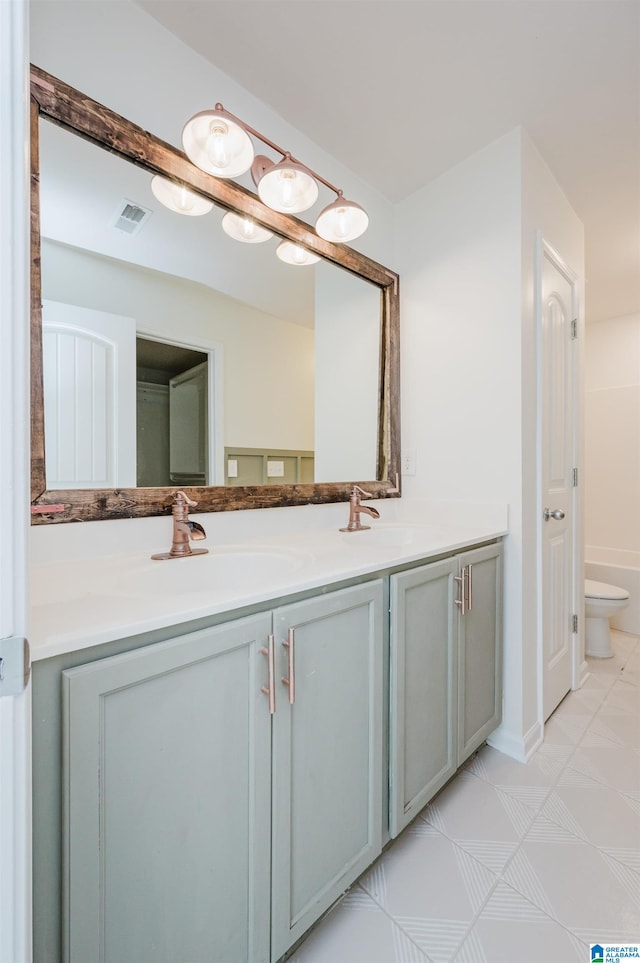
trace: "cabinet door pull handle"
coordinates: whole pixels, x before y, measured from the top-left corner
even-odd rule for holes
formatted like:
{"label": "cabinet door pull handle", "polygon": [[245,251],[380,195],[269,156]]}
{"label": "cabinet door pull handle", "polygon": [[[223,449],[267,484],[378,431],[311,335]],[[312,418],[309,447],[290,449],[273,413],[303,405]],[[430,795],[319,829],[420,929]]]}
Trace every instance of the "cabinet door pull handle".
{"label": "cabinet door pull handle", "polygon": [[472,611],[472,564],[468,564],[467,569],[467,584],[468,596],[467,594],[468,611]]}
{"label": "cabinet door pull handle", "polygon": [[282,683],[289,687],[289,702],[292,706],[295,701],[295,629],[291,627],[288,631],[288,639],[281,644],[287,649],[288,655],[288,675],[282,678]]}
{"label": "cabinet door pull handle", "polygon": [[275,686],[274,682],[275,676],[275,643],[273,634],[268,634],[268,647],[261,647],[259,652],[267,656],[268,662],[268,686],[261,686],[261,691],[268,696],[269,704],[269,712],[272,716],[276,711],[275,696]]}
{"label": "cabinet door pull handle", "polygon": [[455,599],[455,604],[460,606],[460,614],[464,616],[467,610],[466,607],[465,578],[465,573],[466,567],[463,568],[460,576],[454,576],[454,580],[461,583],[461,599]]}

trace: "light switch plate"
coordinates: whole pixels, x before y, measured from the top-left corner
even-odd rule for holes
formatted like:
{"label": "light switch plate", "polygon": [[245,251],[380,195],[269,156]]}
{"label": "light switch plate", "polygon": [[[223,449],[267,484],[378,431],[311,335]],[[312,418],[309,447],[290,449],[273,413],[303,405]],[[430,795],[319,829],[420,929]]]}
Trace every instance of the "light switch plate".
{"label": "light switch plate", "polygon": [[284,477],[284,461],[268,460],[267,465],[267,477]]}

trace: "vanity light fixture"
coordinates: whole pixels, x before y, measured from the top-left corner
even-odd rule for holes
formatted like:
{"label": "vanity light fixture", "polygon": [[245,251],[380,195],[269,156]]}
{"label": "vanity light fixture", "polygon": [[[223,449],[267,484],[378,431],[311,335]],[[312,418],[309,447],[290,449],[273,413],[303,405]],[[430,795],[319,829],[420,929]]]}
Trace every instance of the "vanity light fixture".
{"label": "vanity light fixture", "polygon": [[164,206],[177,213],[190,216],[199,216],[210,212],[214,206],[213,202],[180,184],[171,181],[156,174],[151,181],[151,188],[154,195]]}
{"label": "vanity light fixture", "polygon": [[[335,193],[336,200],[323,209],[316,222],[316,232],[321,238],[339,243],[348,242],[360,236],[367,228],[369,221],[368,215],[360,205],[343,197],[343,192],[258,131],[246,124],[218,103],[214,109],[198,112],[185,124],[182,135],[183,147],[190,161],[201,170],[219,177],[232,178],[239,177],[250,169],[259,197],[265,205],[279,212],[293,214],[308,210],[317,200],[319,182]],[[250,135],[265,144],[282,157],[276,163],[263,155],[255,156]]]}
{"label": "vanity light fixture", "polygon": [[262,155],[258,155],[252,164],[251,173],[260,198],[271,209],[284,213],[296,213],[309,209],[318,198],[318,185],[309,171],[302,165],[293,161],[287,152],[281,161],[274,163]]}
{"label": "vanity light fixture", "polygon": [[206,172],[222,178],[231,178],[239,176],[247,171],[251,165],[254,157],[253,144],[243,124],[218,103],[213,110],[202,111],[193,116],[183,128],[182,139],[185,152],[194,165]]}
{"label": "vanity light fixture", "polygon": [[330,241],[341,243],[354,239],[364,233],[368,226],[369,220],[368,216],[361,206],[343,198],[342,191],[338,191],[338,197],[321,212],[316,222],[316,231],[319,236]]}
{"label": "vanity light fixture", "polygon": [[268,240],[273,237],[273,233],[258,225],[250,218],[229,211],[224,216],[221,223],[224,231],[232,238],[246,243],[261,243]]}
{"label": "vanity light fixture", "polygon": [[283,240],[277,247],[276,252],[279,259],[286,263],[298,266],[309,265],[318,262],[320,258],[303,247],[292,242]]}

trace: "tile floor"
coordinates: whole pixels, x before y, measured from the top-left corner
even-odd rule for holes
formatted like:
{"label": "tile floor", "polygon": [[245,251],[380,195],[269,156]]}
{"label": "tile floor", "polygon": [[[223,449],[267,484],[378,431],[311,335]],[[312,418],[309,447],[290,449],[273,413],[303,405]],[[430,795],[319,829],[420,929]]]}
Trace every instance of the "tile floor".
{"label": "tile floor", "polygon": [[640,637],[613,632],[614,659],[589,661],[592,673],[582,689],[568,694],[546,725],[545,742],[525,766],[485,746],[414,821],[291,956],[291,963],[544,963],[588,963],[590,942],[640,942]]}

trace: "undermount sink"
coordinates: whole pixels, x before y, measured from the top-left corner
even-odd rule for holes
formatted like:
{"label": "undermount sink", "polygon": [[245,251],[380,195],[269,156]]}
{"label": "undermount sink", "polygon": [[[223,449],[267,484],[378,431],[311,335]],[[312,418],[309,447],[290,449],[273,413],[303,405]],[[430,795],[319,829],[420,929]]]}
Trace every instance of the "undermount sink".
{"label": "undermount sink", "polygon": [[189,556],[184,558],[165,560],[150,560],[140,569],[128,574],[119,576],[115,588],[116,594],[131,596],[140,595],[163,595],[212,593],[224,586],[225,590],[249,584],[254,591],[257,582],[269,584],[298,570],[304,563],[305,555],[284,551],[275,551],[269,548],[233,546],[211,548],[207,554]]}

